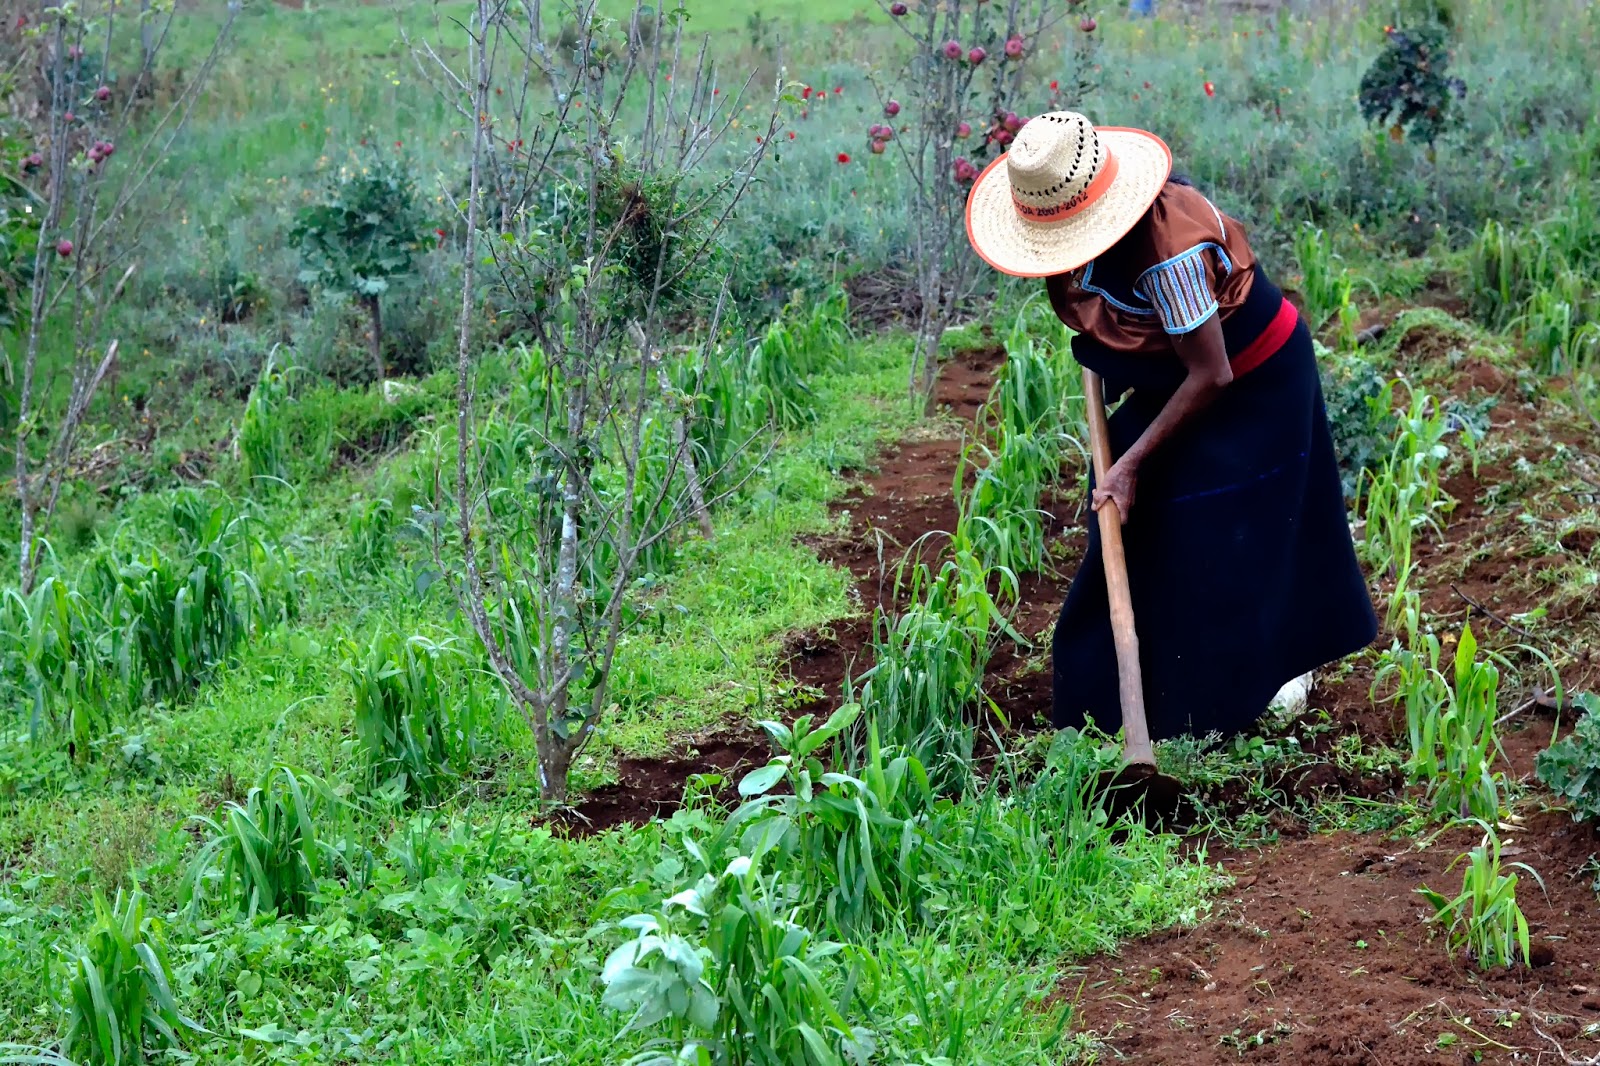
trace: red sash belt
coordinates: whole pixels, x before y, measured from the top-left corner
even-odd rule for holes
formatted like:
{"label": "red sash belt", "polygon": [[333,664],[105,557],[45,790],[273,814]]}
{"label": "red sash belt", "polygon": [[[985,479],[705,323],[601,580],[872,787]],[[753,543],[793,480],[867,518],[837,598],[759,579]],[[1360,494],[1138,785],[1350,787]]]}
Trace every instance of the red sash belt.
{"label": "red sash belt", "polygon": [[1286,297],[1275,316],[1262,333],[1230,362],[1233,375],[1236,379],[1258,367],[1284,346],[1291,336],[1299,321],[1299,313]]}

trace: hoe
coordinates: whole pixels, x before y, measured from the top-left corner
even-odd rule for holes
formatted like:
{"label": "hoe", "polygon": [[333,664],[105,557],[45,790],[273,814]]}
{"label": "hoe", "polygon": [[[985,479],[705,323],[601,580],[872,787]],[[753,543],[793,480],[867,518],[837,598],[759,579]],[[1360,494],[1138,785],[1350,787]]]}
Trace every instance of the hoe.
{"label": "hoe", "polygon": [[[1122,769],[1099,783],[1114,814],[1138,808],[1145,819],[1161,823],[1177,815],[1183,788],[1175,778],[1159,773],[1147,725],[1137,636],[1121,532],[1122,519],[1116,504],[1108,500],[1097,513],[1118,669],[1124,744]],[[1083,381],[1093,466],[1097,484],[1112,462],[1102,383],[1097,372],[1084,368]]]}

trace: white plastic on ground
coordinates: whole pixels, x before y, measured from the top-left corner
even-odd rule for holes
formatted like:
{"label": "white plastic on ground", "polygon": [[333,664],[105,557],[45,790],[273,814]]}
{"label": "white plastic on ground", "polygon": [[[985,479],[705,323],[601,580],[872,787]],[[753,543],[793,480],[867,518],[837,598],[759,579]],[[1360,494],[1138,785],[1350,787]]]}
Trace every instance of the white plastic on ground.
{"label": "white plastic on ground", "polygon": [[1269,704],[1269,709],[1286,717],[1295,717],[1305,710],[1313,681],[1313,674],[1308,672],[1284,685]]}

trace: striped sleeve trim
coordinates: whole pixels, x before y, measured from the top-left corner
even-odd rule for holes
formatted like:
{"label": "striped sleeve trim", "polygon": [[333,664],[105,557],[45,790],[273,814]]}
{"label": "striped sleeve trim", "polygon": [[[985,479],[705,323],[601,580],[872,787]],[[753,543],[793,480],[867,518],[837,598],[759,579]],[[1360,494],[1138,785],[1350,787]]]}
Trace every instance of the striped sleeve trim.
{"label": "striped sleeve trim", "polygon": [[1188,333],[1201,325],[1219,309],[1212,289],[1208,267],[1202,255],[1209,244],[1201,244],[1154,267],[1141,276],[1136,290],[1148,295],[1168,334],[1177,335]]}

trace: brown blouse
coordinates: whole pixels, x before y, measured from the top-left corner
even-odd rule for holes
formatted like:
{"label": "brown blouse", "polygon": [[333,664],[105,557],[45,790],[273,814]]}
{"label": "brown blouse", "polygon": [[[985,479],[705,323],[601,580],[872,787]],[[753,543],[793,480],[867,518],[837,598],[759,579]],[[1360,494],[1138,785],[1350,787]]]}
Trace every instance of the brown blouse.
{"label": "brown blouse", "polygon": [[1131,354],[1172,351],[1170,336],[1190,332],[1217,311],[1223,320],[1243,305],[1250,292],[1256,261],[1240,223],[1217,210],[1206,197],[1190,186],[1167,183],[1147,213],[1117,245],[1078,270],[1047,278],[1047,292],[1058,317],[1073,331],[1087,335],[1111,351]]}

